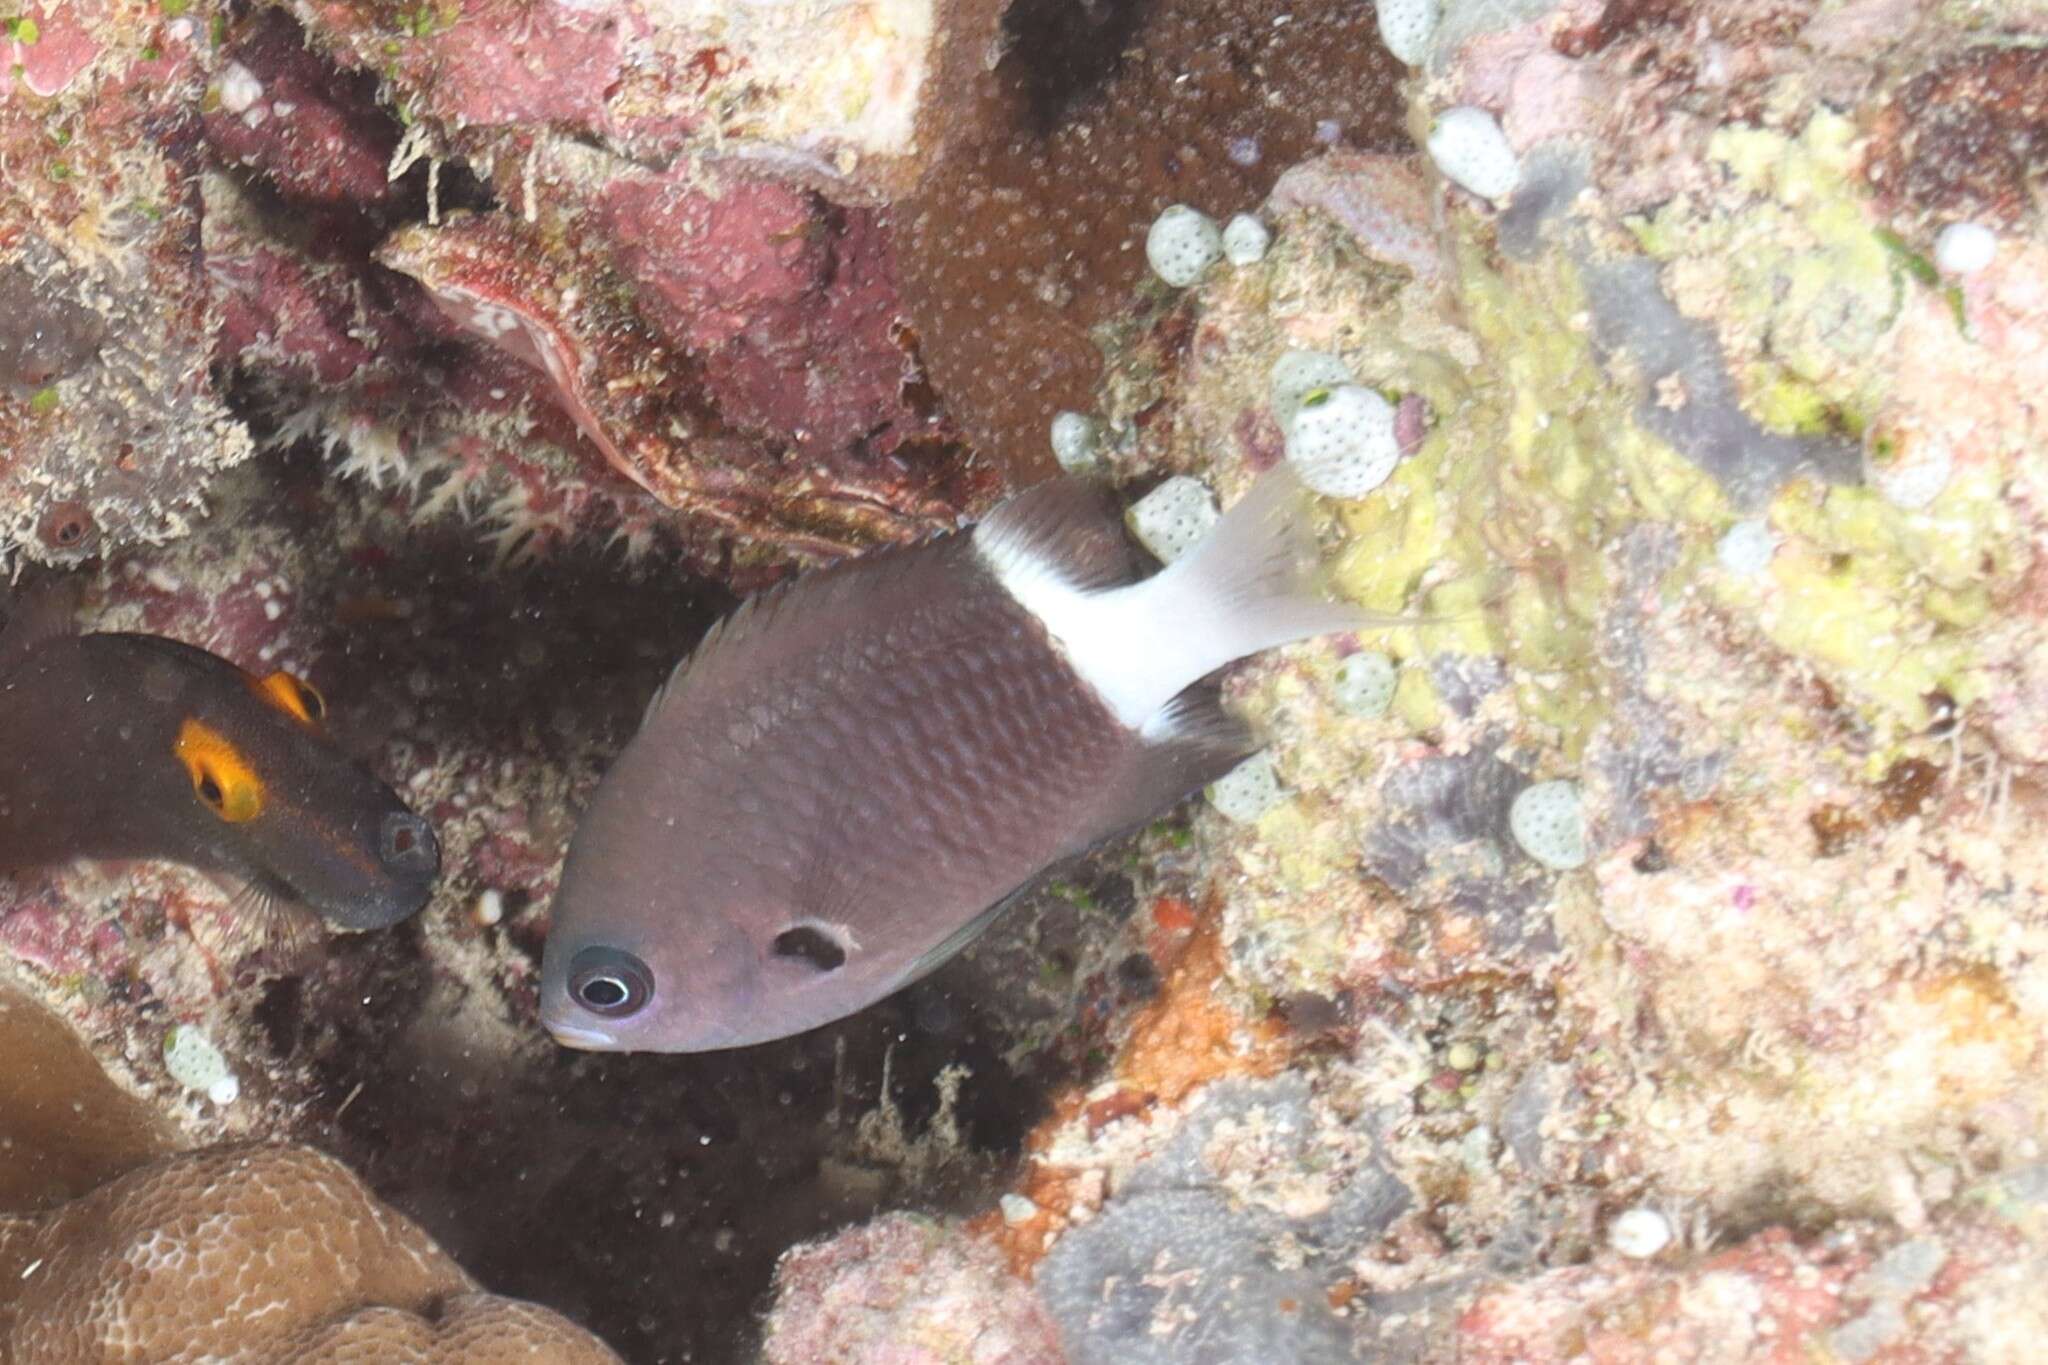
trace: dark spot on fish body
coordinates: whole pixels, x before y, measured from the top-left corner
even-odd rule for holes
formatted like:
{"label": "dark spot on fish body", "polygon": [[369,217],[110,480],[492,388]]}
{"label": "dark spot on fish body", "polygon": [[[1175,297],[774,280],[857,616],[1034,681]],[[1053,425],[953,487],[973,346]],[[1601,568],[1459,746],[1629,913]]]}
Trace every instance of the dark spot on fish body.
{"label": "dark spot on fish body", "polygon": [[848,953],[840,941],[818,926],[806,924],[795,926],[780,933],[773,941],[773,950],[778,957],[800,963],[818,972],[831,972],[844,965]]}

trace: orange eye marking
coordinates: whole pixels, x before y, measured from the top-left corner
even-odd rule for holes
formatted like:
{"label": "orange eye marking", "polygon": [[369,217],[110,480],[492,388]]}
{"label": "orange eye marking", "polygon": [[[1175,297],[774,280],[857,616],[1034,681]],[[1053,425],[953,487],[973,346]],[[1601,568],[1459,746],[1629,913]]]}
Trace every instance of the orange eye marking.
{"label": "orange eye marking", "polygon": [[309,726],[318,726],[326,713],[326,705],[320,693],[308,683],[285,670],[277,670],[255,682],[256,691],[267,703]]}
{"label": "orange eye marking", "polygon": [[263,811],[265,786],[241,751],[220,733],[194,718],[183,721],[173,751],[188,770],[196,796],[226,823],[241,823],[254,819]]}

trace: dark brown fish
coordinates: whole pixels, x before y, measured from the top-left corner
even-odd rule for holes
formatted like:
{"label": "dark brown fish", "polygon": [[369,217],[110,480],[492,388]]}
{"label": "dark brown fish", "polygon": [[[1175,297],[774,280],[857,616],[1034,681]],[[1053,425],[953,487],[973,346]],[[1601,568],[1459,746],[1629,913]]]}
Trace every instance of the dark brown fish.
{"label": "dark brown fish", "polygon": [[365,929],[389,925],[416,912],[426,900],[439,868],[438,844],[429,823],[406,808],[394,792],[335,747],[324,732],[325,703],[312,687],[285,671],[258,677],[207,651],[167,638],[138,634],[73,632],[67,596],[49,593],[19,611],[0,634],[0,872],[87,858],[157,858],[225,875],[246,890],[249,907],[286,917],[299,906],[346,928]]}
{"label": "dark brown fish", "polygon": [[1285,469],[1266,475],[1201,545],[1160,573],[1141,579],[1114,500],[1088,482],[1059,479],[1012,499],[974,530],[837,565],[742,606],[680,666],[598,791],[573,841],[556,903],[543,969],[542,1017],[560,1042],[594,1049],[692,1051],[747,1045],[799,1032],[855,1012],[928,971],[970,941],[1003,902],[1044,868],[1146,820],[1230,768],[1256,746],[1202,680],[1229,661],[1287,641],[1382,619],[1314,597],[1303,585],[1313,562],[1299,483]]}

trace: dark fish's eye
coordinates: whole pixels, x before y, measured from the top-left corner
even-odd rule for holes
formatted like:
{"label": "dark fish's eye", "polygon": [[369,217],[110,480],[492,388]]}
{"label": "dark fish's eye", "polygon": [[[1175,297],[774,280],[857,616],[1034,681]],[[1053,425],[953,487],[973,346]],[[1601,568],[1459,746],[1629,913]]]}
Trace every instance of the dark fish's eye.
{"label": "dark fish's eye", "polygon": [[823,930],[813,925],[798,925],[784,931],[773,940],[774,952],[781,957],[800,961],[820,972],[828,972],[838,969],[847,959],[843,944]]}
{"label": "dark fish's eye", "polygon": [[653,995],[653,978],[644,963],[632,954],[609,947],[588,947],[577,953],[572,960],[569,991],[580,1006],[604,1018],[621,1018],[638,1012]]}

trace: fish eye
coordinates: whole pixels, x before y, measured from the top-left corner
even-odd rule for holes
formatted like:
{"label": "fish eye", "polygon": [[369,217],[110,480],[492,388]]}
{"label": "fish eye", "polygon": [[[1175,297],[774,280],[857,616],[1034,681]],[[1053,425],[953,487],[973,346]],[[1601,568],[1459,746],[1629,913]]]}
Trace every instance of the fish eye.
{"label": "fish eye", "polygon": [[221,734],[198,720],[189,718],[182,722],[173,752],[187,770],[196,796],[219,818],[229,823],[242,823],[255,819],[262,811],[266,792],[262,781],[241,751]]}
{"label": "fish eye", "polygon": [[308,725],[318,724],[328,712],[323,696],[313,686],[286,670],[277,670],[256,682],[257,691],[269,704]]}
{"label": "fish eye", "polygon": [[833,971],[843,965],[847,956],[845,946],[833,936],[815,925],[803,924],[786,929],[773,940],[773,950],[777,956],[802,962],[821,973]]}
{"label": "fish eye", "polygon": [[645,964],[633,954],[609,947],[589,947],[579,952],[572,958],[569,991],[579,1005],[600,1017],[616,1019],[632,1015],[644,1007],[653,994],[653,978]]}

